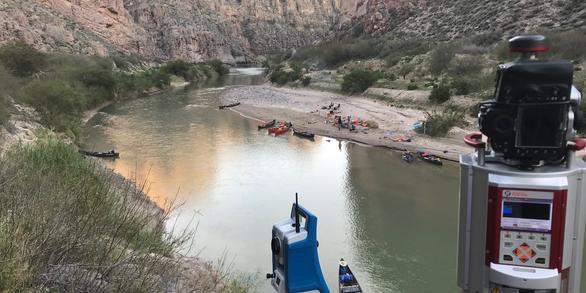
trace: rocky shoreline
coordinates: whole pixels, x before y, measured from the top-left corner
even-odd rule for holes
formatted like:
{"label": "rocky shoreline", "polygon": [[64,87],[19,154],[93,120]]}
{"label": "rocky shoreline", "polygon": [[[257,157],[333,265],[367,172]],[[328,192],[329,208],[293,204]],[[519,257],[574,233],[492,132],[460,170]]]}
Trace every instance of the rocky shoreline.
{"label": "rocky shoreline", "polygon": [[[248,118],[252,117],[258,120],[269,121],[273,119],[291,121],[296,129],[303,131],[308,131],[318,135],[356,142],[378,147],[383,147],[399,151],[425,151],[447,160],[457,162],[460,154],[468,153],[472,151],[463,141],[463,136],[472,129],[454,128],[446,138],[434,138],[413,132],[413,124],[424,118],[424,111],[413,109],[393,107],[379,101],[357,96],[350,97],[332,93],[313,90],[284,88],[279,88],[268,85],[238,87],[229,89],[220,96],[222,104],[237,101],[242,105],[231,109]],[[359,129],[359,131],[351,132],[347,129],[339,129],[330,123],[326,122],[329,110],[321,108],[332,103],[340,106],[340,110],[335,114],[344,117],[349,116],[367,121],[374,121],[378,124],[378,128]],[[409,138],[411,142],[394,142],[398,138]]]}

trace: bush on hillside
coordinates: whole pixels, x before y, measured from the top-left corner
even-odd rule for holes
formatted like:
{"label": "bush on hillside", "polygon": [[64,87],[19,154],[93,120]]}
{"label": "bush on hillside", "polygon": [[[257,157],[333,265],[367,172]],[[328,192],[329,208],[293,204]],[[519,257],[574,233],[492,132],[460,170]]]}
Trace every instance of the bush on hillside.
{"label": "bush on hillside", "polygon": [[546,33],[546,37],[551,45],[551,48],[547,56],[579,61],[584,61],[586,58],[586,53],[584,49],[586,46],[586,37],[585,39],[586,30],[582,29],[563,32],[554,32]]}
{"label": "bush on hillside", "polygon": [[270,75],[269,80],[273,83],[280,85],[284,85],[290,82],[296,81],[302,78],[302,68],[300,64],[292,62],[288,65],[292,68],[287,69],[283,64],[279,65]]}
{"label": "bush on hillside", "polygon": [[429,98],[430,101],[436,103],[442,103],[448,101],[451,96],[450,89],[448,85],[444,82],[442,81],[432,89]]}
{"label": "bush on hillside", "polygon": [[7,99],[2,95],[0,95],[0,125],[6,125],[7,121],[8,123],[9,115],[9,107]]}
{"label": "bush on hillside", "polygon": [[449,65],[451,61],[455,55],[455,50],[453,45],[448,44],[444,44],[439,46],[434,50],[432,52],[430,56],[429,63],[429,69],[430,73],[437,76],[447,70]]}
{"label": "bush on hillside", "polygon": [[70,131],[75,134],[79,129],[81,112],[85,109],[86,97],[78,94],[74,88],[59,80],[34,80],[29,83],[23,88],[19,94],[21,99],[28,104],[34,107],[40,114],[43,123],[54,128],[59,131]]}
{"label": "bush on hillside", "polygon": [[166,73],[184,78],[187,81],[192,80],[193,77],[190,74],[190,69],[192,65],[182,60],[174,60],[164,64],[160,69],[161,71]]}
{"label": "bush on hillside", "polygon": [[471,93],[472,91],[473,86],[473,82],[470,80],[466,78],[457,78],[453,80],[452,79],[451,86],[454,90],[455,95],[467,95]]}
{"label": "bush on hillside", "polygon": [[342,40],[322,43],[317,45],[310,46],[299,49],[292,58],[297,61],[303,61],[315,59],[322,61],[326,67],[333,67],[351,60],[361,60],[375,57],[379,54],[377,49],[378,41],[374,39],[346,39]]}
{"label": "bush on hillside", "polygon": [[23,43],[13,43],[11,44],[5,45],[0,48],[0,61],[13,75],[20,77],[27,77],[44,69],[47,64],[46,55]]}
{"label": "bush on hillside", "polygon": [[208,65],[220,76],[223,76],[229,73],[229,69],[225,66],[221,60],[215,59],[214,60],[208,61],[207,64]]}
{"label": "bush on hillside", "polygon": [[352,70],[349,74],[345,75],[341,86],[343,91],[351,94],[358,93],[362,93],[375,83],[377,79],[377,75],[375,72],[368,70]]}
{"label": "bush on hillside", "polygon": [[0,261],[3,265],[0,271],[0,292],[56,291],[75,292],[101,290],[107,291],[142,292],[163,291],[160,277],[179,272],[174,260],[162,257],[171,255],[184,240],[165,239],[163,220],[166,214],[149,206],[136,189],[121,183],[119,189],[112,187],[112,178],[91,161],[83,159],[72,146],[65,145],[52,136],[45,135],[32,145],[18,147],[9,151],[9,155],[0,158],[0,233]]}
{"label": "bush on hillside", "polygon": [[415,65],[411,63],[407,63],[400,65],[400,66],[398,70],[399,75],[404,79],[406,79],[406,76],[411,73],[415,69]]}
{"label": "bush on hillside", "polygon": [[153,86],[159,89],[164,89],[169,87],[170,86],[171,78],[169,74],[161,70],[155,69],[148,71],[147,75],[150,79],[152,86]]}
{"label": "bush on hillside", "polygon": [[483,67],[480,57],[476,56],[466,56],[459,58],[453,59],[449,66],[448,71],[451,76],[468,76],[478,74],[482,71]]}
{"label": "bush on hillside", "polygon": [[392,66],[399,62],[403,57],[410,57],[427,53],[430,49],[430,43],[422,39],[390,39],[385,41],[384,41],[381,47],[379,55],[381,58],[385,58],[388,66]]}
{"label": "bush on hillside", "polygon": [[423,130],[425,134],[435,137],[441,137],[446,136],[453,127],[458,126],[465,126],[466,124],[465,115],[466,111],[458,108],[450,107],[446,107],[445,111],[434,111],[425,113],[425,117],[426,117]]}
{"label": "bush on hillside", "polygon": [[309,76],[304,76],[301,80],[303,86],[306,87],[310,85],[311,81],[311,77]]}
{"label": "bush on hillside", "polygon": [[417,84],[413,83],[409,83],[407,86],[407,90],[417,90],[419,88]]}
{"label": "bush on hillside", "polygon": [[498,31],[496,32],[491,32],[487,33],[479,34],[476,35],[471,38],[471,43],[474,45],[481,47],[487,47],[492,45],[502,40],[503,33]]}

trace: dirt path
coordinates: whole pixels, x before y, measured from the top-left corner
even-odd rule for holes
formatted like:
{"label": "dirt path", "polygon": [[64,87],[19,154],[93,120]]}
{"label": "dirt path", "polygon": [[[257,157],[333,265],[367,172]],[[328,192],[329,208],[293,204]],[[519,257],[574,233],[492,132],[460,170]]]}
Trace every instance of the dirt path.
{"label": "dirt path", "polygon": [[[424,112],[420,110],[391,107],[380,101],[357,96],[350,97],[326,92],[302,89],[278,88],[267,85],[231,88],[225,91],[221,96],[222,103],[228,103],[238,101],[242,105],[231,109],[245,116],[268,121],[273,119],[291,121],[295,128],[306,131],[310,131],[318,135],[331,137],[399,150],[426,151],[449,160],[457,161],[460,154],[473,151],[462,142],[463,135],[468,131],[457,128],[453,129],[447,138],[432,138],[428,136],[418,134],[413,131],[413,124],[424,119]],[[330,123],[326,123],[326,117],[329,110],[322,110],[322,106],[328,106],[331,102],[335,105],[340,104],[340,111],[336,114],[345,117],[350,116],[354,119],[369,120],[374,121],[379,124],[379,129],[366,129],[355,132],[350,132],[346,129],[339,129]],[[395,142],[390,139],[400,137],[410,137],[412,142]]]}

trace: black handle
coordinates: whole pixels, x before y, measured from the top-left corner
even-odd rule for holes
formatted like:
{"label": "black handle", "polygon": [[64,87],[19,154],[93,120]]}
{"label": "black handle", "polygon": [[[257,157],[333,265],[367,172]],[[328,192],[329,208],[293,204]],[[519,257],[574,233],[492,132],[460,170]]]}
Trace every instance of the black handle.
{"label": "black handle", "polygon": [[298,193],[296,193],[295,196],[295,223],[296,233],[300,233],[300,226],[299,211],[300,213],[298,202]]}

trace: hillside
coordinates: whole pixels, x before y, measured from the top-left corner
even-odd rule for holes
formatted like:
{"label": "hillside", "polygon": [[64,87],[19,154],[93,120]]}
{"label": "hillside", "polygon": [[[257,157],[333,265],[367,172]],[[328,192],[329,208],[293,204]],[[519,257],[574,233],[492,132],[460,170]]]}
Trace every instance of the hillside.
{"label": "hillside", "polygon": [[451,0],[346,0],[343,7],[342,12],[348,21],[342,26],[342,31],[375,35],[388,34],[406,37],[417,37],[443,40],[467,37],[472,35],[496,32],[506,36],[515,34],[548,30],[560,30],[564,31],[586,27],[586,2],[581,0],[508,0],[496,1],[474,0],[457,1]]}

